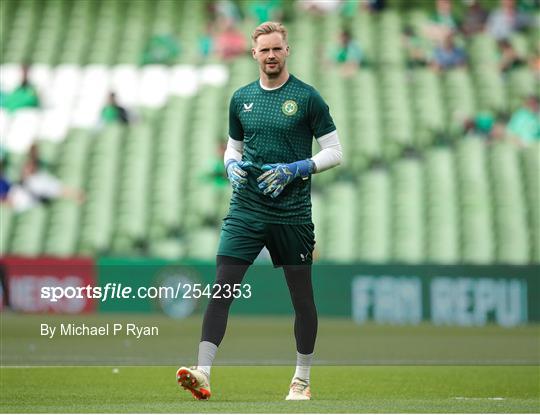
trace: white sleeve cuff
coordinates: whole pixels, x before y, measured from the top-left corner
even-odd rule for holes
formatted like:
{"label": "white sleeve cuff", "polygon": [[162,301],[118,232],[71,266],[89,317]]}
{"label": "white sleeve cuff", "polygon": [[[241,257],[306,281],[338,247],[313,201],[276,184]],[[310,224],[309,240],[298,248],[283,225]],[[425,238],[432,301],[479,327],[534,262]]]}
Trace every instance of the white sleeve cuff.
{"label": "white sleeve cuff", "polygon": [[324,171],[341,164],[342,160],[342,149],[336,129],[334,131],[318,138],[317,141],[322,149],[310,159],[315,163],[315,174]]}
{"label": "white sleeve cuff", "polygon": [[237,161],[242,161],[243,148],[244,144],[243,141],[233,139],[233,138],[229,137],[226,149],[224,153],[224,164],[226,165],[229,160],[233,159]]}

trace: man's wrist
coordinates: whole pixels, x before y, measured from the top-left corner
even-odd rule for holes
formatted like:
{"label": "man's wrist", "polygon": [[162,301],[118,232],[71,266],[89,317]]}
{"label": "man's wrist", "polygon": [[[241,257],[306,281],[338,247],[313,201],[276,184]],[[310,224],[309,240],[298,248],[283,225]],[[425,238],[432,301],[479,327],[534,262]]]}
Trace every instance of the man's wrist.
{"label": "man's wrist", "polygon": [[310,166],[309,167],[309,173],[312,174],[316,173],[317,171],[315,162],[311,159],[307,159],[308,162]]}
{"label": "man's wrist", "polygon": [[306,159],[293,163],[296,167],[297,176],[299,176],[303,179],[306,180],[314,171],[315,173],[315,166],[314,162],[310,159]]}
{"label": "man's wrist", "polygon": [[232,159],[227,160],[225,164],[225,168],[227,172],[229,168],[229,166],[233,163],[239,162],[235,159],[231,158]]}

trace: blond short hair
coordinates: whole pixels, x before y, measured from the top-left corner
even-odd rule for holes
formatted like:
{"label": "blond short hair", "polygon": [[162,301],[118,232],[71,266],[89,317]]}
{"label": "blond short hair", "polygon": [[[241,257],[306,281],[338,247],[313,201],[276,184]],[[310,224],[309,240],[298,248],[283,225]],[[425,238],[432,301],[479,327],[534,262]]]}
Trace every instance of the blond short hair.
{"label": "blond short hair", "polygon": [[254,45],[255,45],[259,36],[276,32],[281,34],[286,44],[287,42],[287,38],[288,32],[284,25],[278,22],[273,22],[269,21],[263,23],[256,27],[252,34],[252,40]]}

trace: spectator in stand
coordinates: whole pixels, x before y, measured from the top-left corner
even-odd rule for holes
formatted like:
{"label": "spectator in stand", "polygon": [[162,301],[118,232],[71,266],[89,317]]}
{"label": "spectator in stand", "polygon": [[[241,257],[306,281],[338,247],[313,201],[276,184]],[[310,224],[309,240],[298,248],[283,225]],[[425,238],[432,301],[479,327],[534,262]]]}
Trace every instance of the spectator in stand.
{"label": "spectator in stand", "polygon": [[221,21],[219,20],[230,21],[234,25],[239,24],[242,20],[242,15],[238,6],[234,1],[230,0],[218,0],[209,4],[209,10],[212,21]]}
{"label": "spectator in stand", "polygon": [[348,21],[354,20],[358,13],[365,8],[369,8],[369,4],[363,2],[359,2],[356,0],[342,0],[339,10],[339,15],[344,19]]}
{"label": "spectator in stand", "polygon": [[0,202],[2,203],[7,202],[9,191],[11,187],[11,183],[8,178],[4,175],[4,161],[0,159]]}
{"label": "spectator in stand", "polygon": [[18,183],[13,183],[5,174],[5,167],[7,164],[7,159],[2,159],[0,162],[0,203],[9,207],[18,213],[29,209],[39,204],[39,200],[35,199],[30,192]]}
{"label": "spectator in stand", "polygon": [[406,26],[403,31],[402,39],[404,48],[407,56],[407,63],[410,68],[421,66],[427,66],[430,60],[431,48],[430,42],[421,36],[418,36],[413,27],[409,26]]}
{"label": "spectator in stand", "polygon": [[22,175],[23,179],[29,175],[35,173],[36,171],[40,171],[47,170],[49,166],[45,161],[40,158],[39,153],[39,149],[36,143],[33,143],[30,148],[25,162],[22,168]]}
{"label": "spectator in stand", "polygon": [[117,101],[115,93],[111,92],[109,95],[108,100],[106,104],[101,113],[101,118],[102,122],[107,124],[117,122],[128,125],[130,121],[129,115],[126,109],[120,105]]}
{"label": "spectator in stand", "polygon": [[5,92],[1,90],[0,91],[0,108],[7,108],[7,101],[9,96],[10,95]]}
{"label": "spectator in stand", "polygon": [[509,119],[509,115],[505,112],[494,113],[490,111],[483,111],[478,113],[472,118],[466,120],[464,124],[463,135],[468,136],[470,135],[475,136],[479,136],[485,139],[487,144],[489,144],[505,140],[507,135],[507,127]]}
{"label": "spectator in stand", "polygon": [[527,15],[517,10],[515,0],[500,0],[500,7],[490,13],[487,23],[487,31],[497,40],[509,39],[512,34],[516,31],[522,30],[530,25],[530,19]]}
{"label": "spectator in stand", "polygon": [[216,153],[214,158],[208,160],[206,166],[203,168],[201,178],[205,183],[211,183],[214,187],[219,188],[227,187],[228,189],[229,182],[227,174],[223,166],[223,159],[226,148],[226,143],[221,143],[216,149]]}
{"label": "spectator in stand", "polygon": [[342,30],[339,37],[339,42],[333,53],[333,61],[342,66],[342,71],[343,75],[348,76],[354,74],[363,61],[363,53],[358,43],[353,39],[349,30]]}
{"label": "spectator in stand", "polygon": [[62,198],[69,199],[79,203],[84,202],[84,195],[82,191],[64,185],[61,181],[46,170],[46,164],[39,158],[37,145],[33,144],[30,149],[27,159],[22,168],[21,179],[20,183],[13,183],[3,173],[4,162],[2,161],[0,165],[0,202],[6,204],[12,208],[17,212],[22,212],[32,208],[42,203],[48,203],[55,199]]}
{"label": "spectator in stand", "polygon": [[336,12],[340,9],[342,5],[340,1],[332,1],[310,0],[298,0],[296,4],[299,7],[300,13],[305,12],[311,13],[315,15],[324,15]]}
{"label": "spectator in stand", "polygon": [[45,167],[45,163],[39,158],[38,148],[35,143],[30,148],[28,157],[22,168],[22,186],[37,200],[43,202],[48,202],[54,199],[61,198],[71,199],[79,203],[84,202],[84,194],[79,190],[64,185],[59,179],[48,172]]}
{"label": "spectator in stand", "polygon": [[199,56],[202,61],[209,59],[213,55],[215,47],[214,43],[214,26],[211,22],[207,22],[204,33],[201,34],[198,39],[198,44]]}
{"label": "spectator in stand", "polygon": [[517,0],[517,8],[523,12],[524,13],[536,13],[540,7],[540,0]]}
{"label": "spectator in stand", "polygon": [[34,198],[22,185],[10,182],[8,178],[3,175],[3,172],[0,178],[0,203],[9,207],[18,213],[25,211],[39,204],[39,201]]}
{"label": "spectator in stand", "polygon": [[519,145],[524,146],[540,141],[540,102],[538,96],[529,96],[524,101],[523,106],[513,113],[507,127],[507,132],[511,139]]}
{"label": "spectator in stand", "polygon": [[7,110],[11,112],[14,112],[22,108],[36,108],[40,106],[40,100],[36,89],[29,80],[29,65],[23,65],[22,70],[22,79],[21,83],[14,91],[7,95],[4,99],[5,100],[4,105]]}
{"label": "spectator in stand", "polygon": [[500,57],[499,66],[501,72],[507,72],[517,67],[523,66],[526,62],[518,53],[515,49],[510,41],[506,39],[498,41],[498,45]]}
{"label": "spectator in stand", "polygon": [[491,132],[496,121],[495,115],[489,111],[484,111],[477,113],[474,117],[466,119],[464,122],[463,131],[463,135],[468,135],[473,134],[482,136],[486,138],[490,136]]}
{"label": "spectator in stand", "polygon": [[427,37],[435,42],[439,42],[450,34],[454,33],[458,30],[458,25],[452,11],[452,4],[451,0],[436,0],[436,10],[431,20],[431,22],[425,29],[426,38]]}
{"label": "spectator in stand", "polygon": [[142,59],[142,65],[151,64],[157,64],[170,65],[174,63],[180,54],[180,47],[176,38],[169,34],[153,35],[148,41],[143,52]]}
{"label": "spectator in stand", "polygon": [[386,0],[368,0],[364,2],[362,2],[363,7],[367,10],[372,13],[376,13],[381,12],[386,8]]}
{"label": "spectator in stand", "polygon": [[445,26],[452,31],[456,31],[458,27],[457,21],[453,15],[452,8],[452,0],[436,0],[436,11],[433,20],[436,23]]}
{"label": "spectator in stand", "polygon": [[216,52],[219,58],[225,60],[225,61],[233,59],[239,56],[247,54],[247,43],[246,38],[243,33],[236,28],[233,22],[229,20],[225,20],[220,25],[224,28],[217,37],[216,42]]}
{"label": "spectator in stand", "polygon": [[529,67],[538,81],[540,81],[540,45],[539,43],[535,49],[534,53],[531,54],[528,61]]}
{"label": "spectator in stand", "polygon": [[487,10],[483,8],[479,0],[468,0],[466,4],[466,9],[461,26],[461,32],[466,36],[470,36],[484,31],[488,16]]}
{"label": "spectator in stand", "polygon": [[453,34],[448,34],[441,45],[435,48],[432,64],[433,68],[438,71],[451,69],[465,66],[467,62],[465,50],[455,45]]}
{"label": "spectator in stand", "polygon": [[506,131],[508,120],[508,116],[505,114],[501,114],[496,118],[492,128],[489,134],[489,142],[492,143],[501,141],[505,140],[506,136]]}
{"label": "spectator in stand", "polygon": [[257,25],[267,21],[282,21],[284,16],[283,5],[283,0],[258,0],[260,1],[251,2],[248,11],[250,16]]}
{"label": "spectator in stand", "polygon": [[525,13],[533,13],[537,12],[540,8],[540,0],[517,0],[517,8],[521,11]]}

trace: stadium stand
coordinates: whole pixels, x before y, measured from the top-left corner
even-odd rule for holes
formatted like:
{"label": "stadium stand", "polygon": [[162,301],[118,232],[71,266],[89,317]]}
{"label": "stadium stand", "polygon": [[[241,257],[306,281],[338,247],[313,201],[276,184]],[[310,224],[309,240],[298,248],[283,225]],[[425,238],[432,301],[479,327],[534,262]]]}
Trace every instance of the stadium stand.
{"label": "stadium stand", "polygon": [[[36,140],[53,173],[68,185],[83,189],[87,200],[82,204],[60,199],[18,214],[3,203],[0,207],[0,248],[1,254],[58,256],[112,254],[212,259],[230,191],[203,184],[198,167],[214,156],[227,135],[227,104],[233,90],[257,77],[256,67],[248,55],[224,64],[214,58],[201,62],[197,47],[207,21],[205,2],[96,0],[91,1],[51,0],[3,0],[1,11],[1,92],[10,92],[21,82],[21,65],[31,62],[30,79],[39,92],[41,107],[12,112],[0,108],[0,132],[3,150],[10,154],[5,174],[16,182],[28,147]],[[297,12],[288,23],[292,53],[289,63],[291,72],[319,89],[329,104],[343,142],[345,161],[342,167],[314,177],[313,211],[317,234],[317,258],[330,261],[396,262],[417,263],[523,264],[540,261],[539,146],[535,144],[522,149],[505,141],[487,146],[484,137],[464,136],[462,122],[482,111],[509,113],[520,105],[524,96],[537,91],[538,79],[526,64],[503,75],[498,69],[497,43],[484,32],[463,40],[469,59],[469,66],[437,73],[426,67],[408,68],[400,37],[406,24],[419,30],[430,18],[425,10],[400,11],[391,8],[376,15],[359,11],[348,21],[352,34],[359,42],[367,62],[351,77],[343,77],[337,67],[325,64],[325,52],[330,49],[346,18],[336,13],[323,17]],[[181,53],[172,65],[141,65],[141,56],[150,36],[165,33],[178,39]],[[99,114],[110,91],[134,114],[135,121],[129,125],[103,124]],[[531,55],[537,46],[537,29],[515,34],[510,41],[523,56]],[[246,19],[239,28],[248,36],[253,23]]]}
{"label": "stadium stand", "polygon": [[490,190],[486,157],[486,149],[483,142],[478,138],[471,138],[459,143],[456,156],[457,160],[457,172],[459,187],[459,194],[461,217],[462,250],[461,255],[466,263],[492,263],[495,258],[495,236],[493,228],[493,207]]}
{"label": "stadium stand", "polygon": [[459,231],[456,183],[455,160],[454,155],[449,148],[441,147],[436,147],[429,150],[426,154],[423,173],[425,181],[426,225],[426,260],[433,263],[450,264],[456,263],[460,261],[459,248]]}
{"label": "stadium stand", "polygon": [[397,262],[414,263],[422,261],[424,257],[424,226],[423,179],[420,162],[414,159],[398,159],[394,164],[392,170],[392,184],[391,188],[392,200],[391,204],[392,208],[392,247],[393,257]]}
{"label": "stadium stand", "polygon": [[391,253],[391,233],[390,226],[391,222],[390,211],[390,180],[388,172],[384,169],[379,168],[366,171],[360,178],[358,190],[358,200],[356,210],[357,220],[356,231],[357,235],[355,243],[358,247],[358,259],[366,262],[383,263],[392,258]]}
{"label": "stadium stand", "polygon": [[540,145],[536,144],[522,153],[523,158],[522,163],[523,174],[525,185],[525,193],[527,209],[528,227],[530,234],[529,238],[531,251],[530,256],[530,261],[536,263],[540,263]]}

